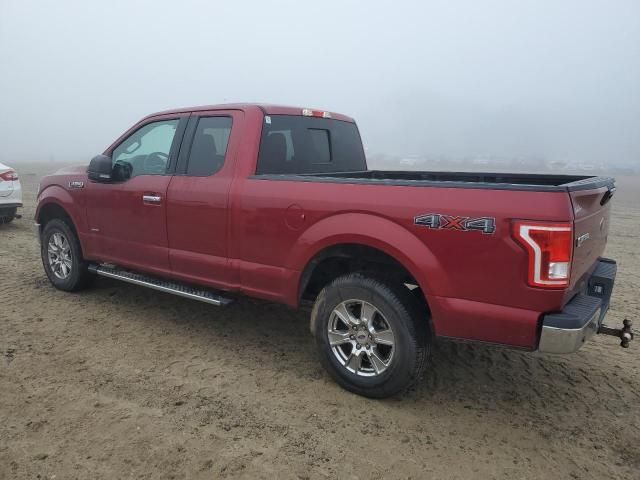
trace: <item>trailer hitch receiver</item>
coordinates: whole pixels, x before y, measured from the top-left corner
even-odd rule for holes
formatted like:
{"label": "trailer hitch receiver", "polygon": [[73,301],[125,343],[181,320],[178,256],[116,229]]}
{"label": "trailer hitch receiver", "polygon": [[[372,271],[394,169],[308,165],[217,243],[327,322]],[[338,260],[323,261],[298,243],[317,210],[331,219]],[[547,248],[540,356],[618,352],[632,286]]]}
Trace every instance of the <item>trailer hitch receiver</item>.
{"label": "trailer hitch receiver", "polygon": [[610,335],[621,339],[620,345],[624,348],[628,348],[630,343],[633,339],[634,335],[631,328],[633,324],[631,320],[625,319],[623,322],[623,328],[619,329],[608,327],[604,325],[600,326],[598,333],[601,334]]}

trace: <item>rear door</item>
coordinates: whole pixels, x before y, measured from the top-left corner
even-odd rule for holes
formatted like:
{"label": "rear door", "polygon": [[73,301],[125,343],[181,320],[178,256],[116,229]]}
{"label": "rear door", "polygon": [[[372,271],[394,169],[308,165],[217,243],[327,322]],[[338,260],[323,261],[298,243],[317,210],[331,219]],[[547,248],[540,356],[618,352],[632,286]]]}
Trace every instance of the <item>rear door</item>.
{"label": "rear door", "polygon": [[167,214],[169,257],[173,276],[185,280],[209,285],[220,288],[229,288],[237,281],[230,265],[228,250],[229,220],[229,192],[234,173],[234,162],[242,131],[243,113],[239,111],[218,110],[192,114],[183,141],[176,171],[167,190]]}
{"label": "rear door", "polygon": [[166,219],[166,195],[187,118],[184,114],[162,117],[155,117],[134,127],[126,137],[107,153],[111,154],[116,179],[111,183],[89,182],[86,191],[89,230],[97,247],[96,255],[100,260],[138,269],[162,274],[170,271],[169,264]]}
{"label": "rear door", "polygon": [[612,181],[611,184],[589,189],[571,191],[570,195],[574,212],[574,245],[571,276],[571,287],[577,286],[591,270],[597,260],[604,252],[608,236],[611,204],[611,197],[615,189]]}

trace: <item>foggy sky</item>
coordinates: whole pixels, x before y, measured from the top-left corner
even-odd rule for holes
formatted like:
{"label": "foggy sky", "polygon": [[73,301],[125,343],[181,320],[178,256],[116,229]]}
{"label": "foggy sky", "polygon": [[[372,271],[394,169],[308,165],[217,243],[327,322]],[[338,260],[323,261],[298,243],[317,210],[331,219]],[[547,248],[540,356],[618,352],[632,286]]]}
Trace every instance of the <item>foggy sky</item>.
{"label": "foggy sky", "polygon": [[368,151],[402,155],[477,155],[534,156],[571,161],[640,163],[640,0],[424,1],[188,1],[58,1],[0,0],[0,161],[9,164],[27,160],[88,161],[143,115],[165,109],[191,105],[252,101],[322,108],[351,115],[357,120]]}

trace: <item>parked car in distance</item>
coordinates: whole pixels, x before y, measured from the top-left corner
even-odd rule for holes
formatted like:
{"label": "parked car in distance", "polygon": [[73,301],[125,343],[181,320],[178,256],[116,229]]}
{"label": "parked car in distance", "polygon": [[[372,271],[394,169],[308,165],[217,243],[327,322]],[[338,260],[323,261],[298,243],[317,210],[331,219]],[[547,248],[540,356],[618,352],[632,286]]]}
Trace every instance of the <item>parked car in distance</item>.
{"label": "parked car in distance", "polygon": [[331,112],[268,105],[238,104],[180,109],[149,115],[132,127],[86,166],[65,169],[42,179],[36,214],[44,269],[51,283],[60,290],[75,291],[87,286],[92,277],[99,275],[218,305],[227,305],[240,293],[293,306],[311,305],[310,326],[323,366],[341,386],[367,397],[385,397],[404,390],[421,376],[434,336],[498,344],[523,350],[553,353],[572,353],[597,332],[613,334],[627,347],[632,336],[629,324],[618,330],[603,326],[616,274],[616,262],[602,257],[606,244],[615,184],[613,178],[594,176],[368,170],[358,129],[352,118]]}
{"label": "parked car in distance", "polygon": [[4,164],[0,163],[0,224],[4,224],[12,222],[15,218],[19,217],[17,209],[22,206],[22,190],[18,174],[14,169]]}

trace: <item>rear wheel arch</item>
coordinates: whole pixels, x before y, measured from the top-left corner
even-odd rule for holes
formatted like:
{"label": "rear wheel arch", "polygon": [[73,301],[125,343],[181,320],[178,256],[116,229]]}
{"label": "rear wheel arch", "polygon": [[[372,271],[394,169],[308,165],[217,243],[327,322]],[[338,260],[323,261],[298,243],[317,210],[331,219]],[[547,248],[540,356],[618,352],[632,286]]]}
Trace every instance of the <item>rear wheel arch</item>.
{"label": "rear wheel arch", "polygon": [[328,283],[340,275],[356,271],[380,271],[386,268],[387,272],[396,278],[405,277],[406,283],[414,283],[418,286],[418,282],[408,269],[398,260],[383,250],[363,243],[341,243],[324,247],[309,260],[304,268],[300,277],[299,296],[302,300],[306,295],[319,293],[321,286],[313,285],[314,281],[318,281],[320,275],[327,275],[333,277],[322,283]]}
{"label": "rear wheel arch", "polygon": [[[313,269],[318,262],[332,256],[340,257],[345,246],[351,247],[357,246],[380,252],[408,272],[426,295],[437,295],[439,289],[448,287],[448,278],[438,259],[424,242],[412,231],[405,226],[389,219],[372,213],[356,212],[345,212],[322,219],[309,227],[300,235],[288,257],[285,266],[291,270],[301,272],[298,289],[291,292],[294,303],[302,298],[309,281],[309,269]],[[432,283],[437,274],[438,284]]]}
{"label": "rear wheel arch", "polygon": [[359,245],[381,251],[409,271],[421,288],[430,294],[438,294],[426,280],[438,275],[439,283],[447,282],[447,278],[438,259],[415,231],[405,225],[371,212],[343,212],[323,219],[310,226],[301,234],[289,255],[285,266],[291,270],[302,271],[328,249],[343,245]]}
{"label": "rear wheel arch", "polygon": [[[352,244],[335,244],[321,250],[306,265],[300,277],[298,299],[299,303],[315,302],[322,290],[338,278],[350,274],[356,273],[383,280],[387,283],[410,290],[416,302],[419,314],[423,316],[428,323],[431,330],[433,329],[427,291],[424,291],[421,284],[406,266],[396,258],[383,250],[361,243]],[[310,327],[313,333],[315,329],[314,321],[316,317],[312,314]]]}

